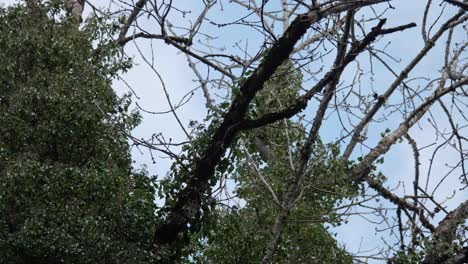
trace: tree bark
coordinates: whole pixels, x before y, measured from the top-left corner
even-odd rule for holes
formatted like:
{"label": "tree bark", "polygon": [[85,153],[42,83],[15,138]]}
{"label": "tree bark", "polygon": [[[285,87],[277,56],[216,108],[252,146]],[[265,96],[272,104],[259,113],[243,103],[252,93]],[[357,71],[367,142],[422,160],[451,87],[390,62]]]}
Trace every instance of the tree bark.
{"label": "tree bark", "polygon": [[79,21],[83,20],[82,19],[82,15],[86,1],[84,0],[65,0],[65,7],[67,11],[70,14]]}
{"label": "tree bark", "polygon": [[[452,211],[440,222],[433,235],[433,242],[437,249],[437,245],[442,243],[448,245],[452,244],[453,240],[455,239],[457,228],[462,224],[468,219],[468,200],[467,200]],[[422,264],[428,264],[451,263],[467,263],[468,259],[468,248],[464,247],[458,252],[454,254],[440,254],[440,252],[433,251],[428,254],[423,261]]]}

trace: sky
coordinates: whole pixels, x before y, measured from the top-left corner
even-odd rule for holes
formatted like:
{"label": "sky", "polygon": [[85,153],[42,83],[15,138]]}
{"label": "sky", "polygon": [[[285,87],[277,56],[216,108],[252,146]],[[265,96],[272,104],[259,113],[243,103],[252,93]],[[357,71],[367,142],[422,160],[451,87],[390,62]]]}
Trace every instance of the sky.
{"label": "sky", "polygon": [[[154,66],[162,78],[173,103],[179,102],[184,96],[197,86],[195,81],[196,77],[187,66],[186,57],[162,41],[156,41],[150,46],[148,41],[144,40],[126,46],[125,52],[135,58],[136,66],[123,76],[125,82],[129,84],[137,96],[133,99],[143,108],[150,111],[167,111],[169,108],[161,82],[139,55],[140,51],[146,54],[151,54],[151,48],[154,52]],[[425,1],[410,1],[398,0],[391,3],[396,8],[385,15],[388,19],[387,27],[414,22],[418,23],[418,28],[400,32],[388,38],[391,43],[386,49],[392,54],[396,54],[397,61],[393,62],[393,66],[400,70],[412,59],[422,46],[420,26]],[[392,147],[385,157],[385,164],[379,169],[389,178],[385,185],[390,188],[400,187],[394,191],[402,196],[404,190],[411,194],[414,166],[413,156],[410,146],[405,141]],[[332,232],[336,232],[338,241],[351,252],[377,250],[385,245],[374,229],[378,226],[373,226],[359,216],[349,217],[349,223],[333,229]],[[138,138],[147,138],[156,133],[160,133],[174,142],[183,141],[185,137],[173,115],[154,115],[142,113],[143,123],[134,130],[134,136]],[[217,26],[207,24],[204,32],[216,36],[212,44],[225,47],[227,51],[235,52],[234,44],[241,39],[243,44],[249,43],[249,50],[255,51],[261,41],[255,31],[245,31],[245,28],[235,26],[221,30]],[[163,177],[169,169],[172,162],[169,158],[155,156],[156,164],[146,150],[134,148],[132,154],[137,167],[144,165],[150,173]],[[199,88],[194,93],[191,100],[176,111],[186,128],[191,120],[202,121],[206,114],[202,92]],[[437,45],[412,73],[410,78],[421,76],[435,76],[439,74],[439,66],[443,60],[443,46]],[[440,161],[434,164],[431,175],[431,183],[444,176],[449,169],[447,165],[457,162],[458,154],[445,147],[438,155]],[[416,139],[419,147],[426,146],[436,141],[435,133],[425,115],[419,124],[410,130],[412,137]],[[380,133],[386,128],[395,129],[402,117],[393,116],[389,121],[369,127],[369,145],[374,146],[380,138]],[[225,5],[224,13],[217,6],[210,17],[215,21],[233,21],[241,15],[241,9],[231,7],[228,1],[223,1]],[[393,79],[381,65],[374,63],[375,79],[373,83],[364,83],[380,91],[386,89]],[[461,184],[455,175],[450,175],[434,196],[440,201],[452,195],[453,187]],[[330,121],[325,123],[321,131],[327,141],[333,141],[338,137],[334,123]],[[466,190],[456,192],[451,200],[446,203],[447,210],[451,210],[468,198]],[[425,179],[433,148],[428,148],[421,152],[421,175]],[[184,9],[192,11],[188,18],[200,12],[199,1],[182,0]],[[118,94],[130,91],[125,84],[117,81],[114,86]],[[436,106],[431,114],[437,117],[444,113]],[[172,22],[176,25],[179,19],[181,23],[186,20],[179,16],[172,16]],[[352,71],[344,73],[343,79],[352,79]],[[439,126],[448,127],[447,121],[442,117]],[[460,33],[455,39],[466,41],[466,36]],[[7,5],[16,2],[12,0],[0,0],[0,2]],[[393,234],[386,234],[386,238],[394,243]],[[104,1],[90,1],[96,5],[102,5]],[[391,206],[387,201],[379,201],[384,206]],[[378,260],[369,260],[369,263],[384,263]],[[85,17],[91,10],[88,6],[85,10]],[[368,65],[368,61],[363,57],[361,62]],[[311,113],[313,105],[304,112]],[[433,21],[437,14],[433,13],[430,17]],[[438,223],[440,217],[433,223]],[[243,34],[236,34],[237,30]],[[436,1],[435,6],[441,1]]]}

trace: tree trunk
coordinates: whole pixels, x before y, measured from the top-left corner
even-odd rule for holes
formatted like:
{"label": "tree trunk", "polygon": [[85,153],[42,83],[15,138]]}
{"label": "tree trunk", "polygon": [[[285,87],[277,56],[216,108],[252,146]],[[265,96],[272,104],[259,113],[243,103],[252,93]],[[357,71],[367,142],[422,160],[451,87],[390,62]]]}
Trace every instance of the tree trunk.
{"label": "tree trunk", "polygon": [[85,4],[85,0],[65,0],[65,5],[67,12],[77,19],[77,20],[81,21],[84,8]]}

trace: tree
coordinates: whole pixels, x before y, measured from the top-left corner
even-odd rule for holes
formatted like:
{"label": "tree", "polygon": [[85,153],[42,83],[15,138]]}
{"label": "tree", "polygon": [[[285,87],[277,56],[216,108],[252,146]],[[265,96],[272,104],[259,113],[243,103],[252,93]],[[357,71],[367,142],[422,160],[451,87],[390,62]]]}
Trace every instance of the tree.
{"label": "tree", "polygon": [[[381,217],[398,240],[385,251],[359,258],[374,257],[395,262],[418,261],[436,263],[466,258],[462,223],[466,216],[466,202],[447,210],[433,194],[444,180],[433,183],[432,190],[420,180],[422,169],[420,155],[426,155],[411,134],[435,108],[450,120],[446,130],[439,128],[440,119],[434,115],[429,117],[436,134],[444,138],[443,142],[431,149],[436,157],[440,147],[449,146],[460,157],[450,170],[460,175],[458,185],[451,190],[461,193],[466,185],[464,139],[461,135],[465,122],[462,99],[466,94],[465,67],[460,65],[467,44],[458,37],[467,18],[462,3],[448,0],[440,10],[430,0],[421,11],[422,48],[402,66],[390,61],[398,55],[387,52],[385,44],[407,31],[415,32],[416,23],[395,25],[395,21],[388,21],[383,18],[406,8],[400,3],[395,7],[385,1],[235,1],[228,3],[204,0],[198,13],[188,16],[193,10],[187,10],[173,2],[156,5],[141,0],[131,14],[147,14],[150,19],[135,23],[134,32],[123,40],[133,40],[151,71],[159,74],[157,65],[151,63],[151,54],[142,51],[143,39],[162,40],[185,55],[205,99],[208,115],[204,122],[191,122],[194,128],[191,134],[177,114],[182,105],[174,105],[168,100],[170,111],[183,131],[180,143],[167,140],[167,136],[158,134],[150,140],[136,140],[135,144],[148,147],[151,151],[172,157],[174,162],[170,176],[164,180],[166,205],[159,212],[162,222],[157,225],[155,240],[158,250],[186,247],[190,241],[203,241],[194,254],[204,258],[212,245],[214,252],[225,252],[238,244],[234,241],[225,241],[235,235],[265,228],[249,224],[248,211],[259,207],[266,210],[270,205],[273,211],[263,216],[272,233],[259,236],[258,249],[249,246],[249,256],[261,256],[264,263],[280,261],[284,250],[293,254],[287,246],[291,235],[291,221],[302,208],[296,201],[304,196],[304,186],[321,186],[306,176],[312,170],[315,156],[323,145],[335,150],[329,158],[340,164],[349,189],[356,188],[354,193],[340,192],[330,200],[339,219],[355,208],[366,208],[370,213]],[[385,180],[393,175],[383,175],[384,157],[390,149],[403,140],[409,142],[415,158],[414,181],[412,195],[385,187]],[[270,88],[265,83],[278,74],[278,67],[287,59],[302,73],[301,90],[280,107],[265,107],[266,111],[257,111],[263,93]],[[433,52],[445,52],[445,58],[440,66],[441,77],[423,75],[425,81],[408,79],[422,62]],[[234,42],[232,49],[216,45],[223,34],[238,29],[258,31],[257,38],[246,36],[255,43],[242,48],[243,39]],[[228,180],[235,181],[234,191],[240,196],[230,200],[216,186]],[[332,121],[339,131],[337,137],[324,143],[320,133]],[[284,144],[290,129],[277,127],[283,122],[300,127],[309,126]],[[290,147],[288,163],[276,158],[286,155],[276,153],[272,146]],[[438,229],[448,222],[452,229],[444,235],[444,244],[438,238]],[[325,197],[334,190],[312,189],[307,194]],[[375,79],[384,76],[389,88],[375,87]],[[251,203],[249,195],[259,196],[259,185],[264,187],[261,199]],[[237,198],[242,206],[225,210],[225,206]],[[278,129],[283,145],[274,140],[273,127]],[[434,215],[443,211],[441,226],[436,225]],[[377,202],[382,197],[394,205],[390,208]],[[336,205],[340,197],[349,198],[343,206]],[[383,75],[374,71],[377,64],[387,72]],[[245,181],[246,176],[258,175],[255,181]],[[370,57],[371,64],[363,63],[365,53]],[[439,47],[446,38],[446,50]],[[325,225],[334,221],[322,220],[320,224]],[[157,25],[158,32],[146,25]],[[431,260],[433,254],[439,255],[437,260]],[[271,144],[263,142],[265,138],[271,139]],[[268,153],[277,159],[268,160]],[[172,97],[164,87],[167,98]],[[183,144],[181,153],[176,147]],[[268,206],[262,203],[263,199],[268,200]],[[431,181],[429,168],[427,182]],[[441,18],[433,16],[438,11]],[[267,216],[276,215],[270,221]]]}
{"label": "tree", "polygon": [[73,20],[64,16],[60,5],[52,3],[27,7],[17,6],[0,9],[0,43],[1,49],[0,84],[0,161],[0,241],[0,263],[95,263],[98,259],[108,263],[148,263],[152,258],[152,233],[154,229],[154,191],[151,178],[143,171],[139,172],[132,168],[126,134],[139,122],[138,113],[128,113],[129,97],[117,98],[110,84],[117,74],[128,69],[130,62],[127,58],[119,56],[119,51],[111,39],[112,27],[105,19],[89,19],[80,31]]}
{"label": "tree", "polygon": [[[264,249],[270,238],[271,232],[270,227],[274,224],[278,207],[287,196],[288,190],[283,182],[294,180],[284,176],[291,174],[290,158],[295,159],[302,153],[289,146],[300,146],[306,136],[306,128],[299,122],[288,121],[284,120],[267,127],[243,134],[238,140],[238,148],[233,149],[232,162],[226,169],[233,174],[238,185],[236,190],[237,198],[244,200],[246,204],[240,208],[224,206],[216,207],[211,217],[213,222],[207,235],[208,240],[200,245],[200,263],[260,263]],[[304,177],[316,184],[302,187],[302,195],[286,206],[296,208],[289,216],[295,224],[285,227],[281,248],[278,251],[276,261],[282,263],[313,263],[317,262],[328,263],[351,263],[353,258],[336,245],[336,242],[321,223],[325,211],[328,218],[326,222],[332,225],[340,224],[340,219],[332,212],[334,205],[344,198],[353,196],[358,190],[343,178],[343,168],[337,160],[339,149],[336,145],[327,145],[317,142],[310,160],[311,164]],[[302,77],[300,71],[294,69],[290,61],[281,66],[272,78],[266,82],[264,90],[259,93],[248,112],[249,117],[254,118],[273,110],[280,110],[282,106],[292,103],[299,93]],[[273,165],[260,168],[257,164],[266,162]],[[317,195],[317,190],[328,190],[331,192]],[[304,220],[313,224],[303,225],[299,224]],[[329,195],[333,192],[344,195]],[[307,214],[308,220],[302,219]]]}
{"label": "tree", "polygon": [[[173,161],[171,168],[157,184],[159,201],[164,201],[164,206],[155,210],[154,222],[147,221],[152,236],[151,243],[158,262],[261,263],[348,263],[375,259],[393,263],[462,263],[467,261],[466,226],[468,203],[464,194],[467,187],[465,138],[466,78],[466,5],[461,1],[442,1],[440,6],[430,0],[418,9],[420,25],[395,17],[414,6],[409,2],[376,0],[350,1],[306,1],[292,0],[268,1],[240,0],[226,1],[204,0],[186,7],[174,1],[152,1],[140,0],[132,4],[110,1],[112,9],[106,10],[87,0],[87,5],[96,17],[117,16],[119,21],[112,43],[121,46],[124,53],[135,52],[159,81],[170,110],[151,111],[138,106],[142,111],[156,115],[172,115],[181,135],[153,132],[148,140],[130,135],[134,146],[147,148],[151,157],[157,161],[160,155]],[[369,254],[349,252],[334,240],[332,226],[345,225],[351,215],[361,216],[380,229],[387,246]],[[154,54],[163,49],[160,41],[184,55],[195,78],[195,86],[176,104],[159,70],[164,66],[155,63]],[[402,182],[411,185],[411,192],[399,187],[395,167],[407,164],[392,162],[392,150],[400,147],[402,142],[408,142],[406,149],[414,159],[413,178]],[[203,120],[185,120],[179,111],[198,95],[203,96],[207,114]],[[69,12],[76,18],[82,15],[84,1],[67,1]],[[434,132],[436,144],[428,144],[418,137],[420,129]],[[397,54],[392,47],[402,43],[409,48],[407,54]],[[445,163],[446,175],[434,175],[434,168]],[[440,151],[450,152],[457,160],[445,160]],[[452,192],[462,199],[446,199]],[[233,37],[234,30],[243,32]],[[421,39],[415,37],[419,29]]]}

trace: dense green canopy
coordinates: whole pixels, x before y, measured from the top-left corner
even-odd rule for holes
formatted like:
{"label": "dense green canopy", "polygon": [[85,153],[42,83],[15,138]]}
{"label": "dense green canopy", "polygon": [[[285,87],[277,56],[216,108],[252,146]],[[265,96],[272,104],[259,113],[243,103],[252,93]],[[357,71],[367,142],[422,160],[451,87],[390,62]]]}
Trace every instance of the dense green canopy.
{"label": "dense green canopy", "polygon": [[105,24],[103,20],[91,19],[78,29],[75,20],[66,18],[60,6],[31,6],[27,7],[21,6],[0,9],[0,146],[0,263],[94,263],[98,260],[107,263],[147,263],[151,257],[151,243],[155,206],[153,202],[154,193],[150,178],[143,172],[137,172],[132,169],[126,134],[139,122],[139,115],[127,112],[130,102],[128,97],[118,98],[111,87],[113,78],[130,66],[129,60],[121,57],[119,49],[112,42],[112,25]]}

